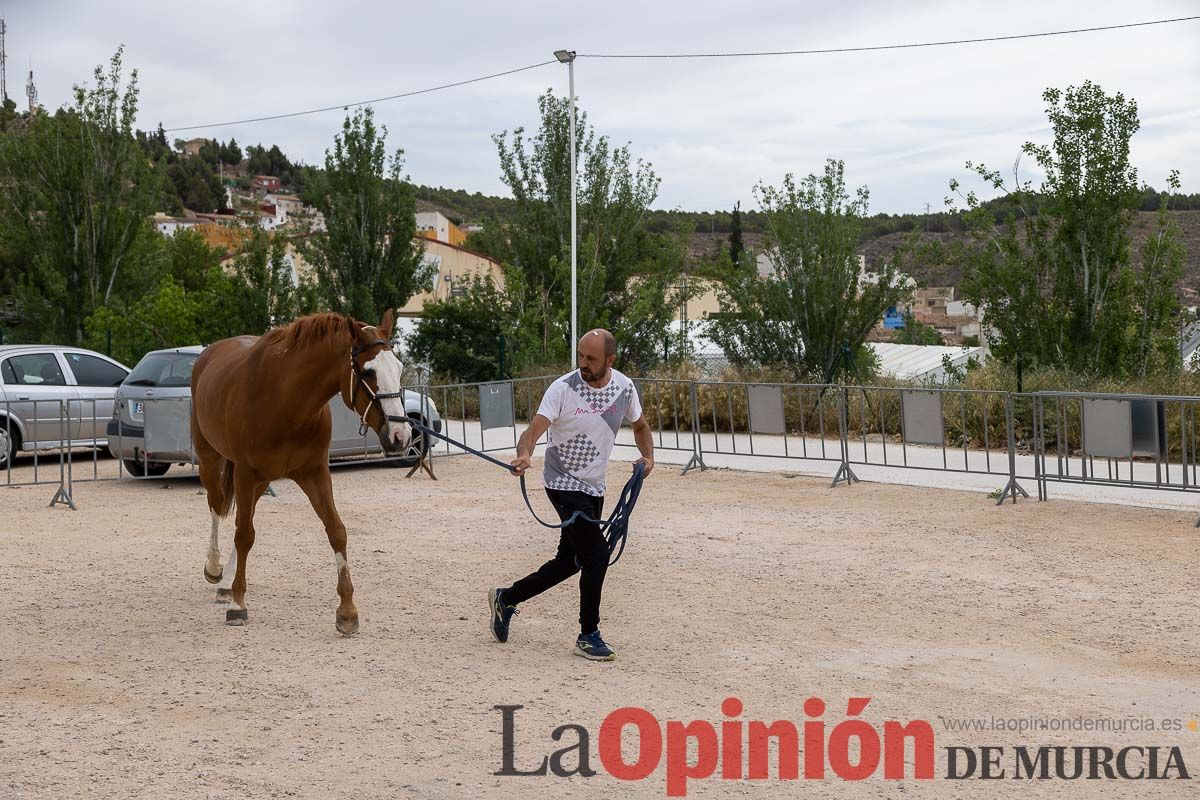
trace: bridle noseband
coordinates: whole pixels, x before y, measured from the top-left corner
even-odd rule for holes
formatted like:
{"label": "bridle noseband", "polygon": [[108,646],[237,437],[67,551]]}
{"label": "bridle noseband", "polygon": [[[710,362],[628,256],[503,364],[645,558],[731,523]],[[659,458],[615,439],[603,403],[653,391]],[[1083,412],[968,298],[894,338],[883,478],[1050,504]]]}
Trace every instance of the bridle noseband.
{"label": "bridle noseband", "polygon": [[353,374],[350,389],[350,405],[354,409],[354,395],[356,384],[369,396],[369,402],[360,416],[361,423],[359,435],[364,436],[369,428],[366,417],[372,406],[378,404],[380,414],[389,422],[405,422],[412,426],[412,420],[406,416],[388,415],[379,401],[386,399],[403,399],[405,395],[404,391],[385,393],[377,392],[370,387],[363,372],[356,359],[357,356],[377,346],[388,348],[388,342],[380,339],[352,347],[350,354],[350,361]]}

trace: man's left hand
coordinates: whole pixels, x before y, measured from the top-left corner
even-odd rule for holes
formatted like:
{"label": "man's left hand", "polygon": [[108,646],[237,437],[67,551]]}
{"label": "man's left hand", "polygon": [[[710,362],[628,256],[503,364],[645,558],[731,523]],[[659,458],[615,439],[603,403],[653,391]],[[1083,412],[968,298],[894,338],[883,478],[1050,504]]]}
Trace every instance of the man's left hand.
{"label": "man's left hand", "polygon": [[654,460],[652,456],[651,457],[643,456],[634,463],[640,463],[644,465],[643,477],[648,477],[651,473],[654,467]]}

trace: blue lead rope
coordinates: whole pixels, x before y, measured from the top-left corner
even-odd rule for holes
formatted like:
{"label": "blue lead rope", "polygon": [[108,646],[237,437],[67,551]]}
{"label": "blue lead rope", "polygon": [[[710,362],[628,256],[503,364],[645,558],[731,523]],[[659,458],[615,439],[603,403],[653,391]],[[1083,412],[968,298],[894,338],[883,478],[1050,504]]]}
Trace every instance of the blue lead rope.
{"label": "blue lead rope", "polygon": [[[628,535],[629,523],[644,481],[644,463],[638,462],[633,465],[633,473],[623,488],[607,520],[596,519],[578,509],[566,520],[558,524],[549,523],[540,518],[533,507],[528,494],[524,475],[519,476],[520,488],[524,501],[532,516],[539,524],[552,529],[561,529],[579,520],[595,524],[604,531],[610,557],[609,566],[615,564],[623,553]],[[511,465],[466,444],[453,439],[413,420],[412,427],[421,432],[438,438],[499,467],[512,474]]]}

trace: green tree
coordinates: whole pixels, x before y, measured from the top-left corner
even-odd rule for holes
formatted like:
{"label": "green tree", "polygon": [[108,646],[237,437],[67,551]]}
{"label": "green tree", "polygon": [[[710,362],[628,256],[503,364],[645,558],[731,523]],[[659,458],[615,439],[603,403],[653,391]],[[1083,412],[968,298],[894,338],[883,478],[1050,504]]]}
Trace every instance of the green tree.
{"label": "green tree", "polygon": [[183,208],[206,213],[210,213],[224,205],[224,188],[221,184],[214,167],[202,158],[177,158],[166,166],[166,175],[174,187]]}
{"label": "green tree", "polygon": [[326,230],[312,234],[306,241],[305,255],[314,265],[327,307],[364,320],[378,320],[385,310],[400,308],[433,274],[423,258],[423,247],[415,239],[415,204],[412,187],[402,178],[403,152],[399,149],[388,159],[385,152],[387,131],[375,125],[373,111],[368,106],[347,117],[331,151],[326,151],[325,167],[315,194],[318,208],[325,217]]}
{"label": "green tree", "polygon": [[[1130,372],[1139,375],[1168,372],[1180,367],[1179,358],[1180,354],[1175,325],[1184,313],[1175,290],[1184,274],[1187,252],[1179,231],[1178,223],[1169,214],[1172,197],[1165,192],[1156,214],[1155,231],[1144,241],[1139,267],[1136,273],[1133,297],[1138,306],[1139,318],[1135,328],[1135,348]],[[1172,171],[1167,179],[1169,188],[1177,191],[1180,187],[1179,173]]]}
{"label": "green tree", "polygon": [[133,136],[138,94],[136,69],[122,93],[122,49],[117,50],[106,69],[97,66],[94,87],[75,86],[72,104],[51,116],[40,111],[33,114],[24,128],[8,132],[0,142],[0,224],[0,246],[21,254],[25,269],[18,282],[29,334],[75,344],[83,340],[85,319],[120,293],[126,280],[140,271],[139,259],[155,234],[147,222],[159,197],[158,177]]}
{"label": "green tree", "polygon": [[[526,342],[525,358],[542,362],[569,360],[574,344],[569,342],[570,304],[570,175],[569,101],[547,92],[538,99],[541,121],[538,133],[528,142],[523,127],[495,135],[503,181],[513,194],[509,225],[490,225],[484,235],[472,241],[505,265],[506,286]],[[576,160],[580,171],[578,189],[578,331],[601,326],[612,330],[621,346],[656,349],[666,330],[651,331],[652,342],[636,341],[647,334],[631,309],[671,306],[674,301],[654,292],[673,285],[684,264],[680,259],[656,261],[665,246],[644,228],[649,206],[657,195],[659,180],[649,163],[633,159],[628,146],[614,147],[591,128],[586,113],[577,114]]]}
{"label": "green tree", "polygon": [[221,153],[221,147],[219,142],[215,140],[205,140],[199,150],[198,157],[206,164],[215,169],[220,159]]}
{"label": "green tree", "polygon": [[740,202],[737,202],[732,213],[729,241],[730,262],[736,267],[741,265],[742,257],[744,250],[742,225],[740,207]]}
{"label": "green tree", "polygon": [[281,236],[271,237],[257,230],[241,254],[235,259],[227,276],[228,286],[223,286],[210,272],[210,298],[224,306],[225,314],[213,309],[214,320],[224,317],[232,335],[261,335],[272,327],[286,323],[305,313],[313,311],[309,293],[302,281],[298,280],[286,251],[286,240]]}
{"label": "green tree", "polygon": [[240,164],[242,157],[242,150],[237,144],[235,139],[231,138],[228,143],[222,146],[220,152],[220,159],[224,164],[231,165],[235,165]]}
{"label": "green tree", "polygon": [[711,321],[708,334],[735,364],[784,366],[800,379],[829,380],[846,368],[845,347],[860,364],[869,360],[862,343],[888,307],[898,304],[908,293],[898,266],[904,256],[885,264],[873,280],[862,280],[856,248],[868,208],[868,189],[860,187],[852,198],[846,190],[843,162],[829,159],[822,176],[810,175],[798,184],[790,173],[779,188],[761,184],[754,190],[767,222],[765,250],[774,272],[761,280],[755,272],[735,271],[723,285],[722,306],[731,310]]}
{"label": "green tree", "polygon": [[898,333],[896,341],[901,344],[926,345],[944,345],[943,339],[937,329],[930,325],[918,321],[910,311],[904,314],[905,325]]}
{"label": "green tree", "polygon": [[126,364],[134,364],[150,350],[189,345],[198,343],[198,319],[196,299],[170,276],[165,276],[154,289],[128,303],[119,302],[98,309],[85,321],[86,337],[84,343],[89,348],[104,352]]}
{"label": "green tree", "polygon": [[220,266],[221,257],[219,252],[209,247],[202,236],[194,230],[180,229],[171,237],[165,238],[165,247],[170,273],[175,282],[190,292],[202,291],[206,285],[208,273]]}
{"label": "green tree", "polygon": [[246,148],[246,154],[248,161],[248,170],[253,175],[266,174],[270,174],[271,166],[271,162],[265,149],[260,145],[251,145]]}
{"label": "green tree", "polygon": [[[982,204],[973,192],[967,194],[965,219],[975,243],[961,254],[968,267],[963,280],[964,294],[984,311],[994,356],[1011,362],[1021,353],[1028,362],[1063,367],[1091,375],[1144,375],[1164,362],[1153,354],[1169,351],[1178,307],[1174,289],[1182,268],[1181,246],[1164,214],[1138,265],[1132,263],[1129,230],[1144,193],[1130,159],[1130,143],[1139,126],[1136,102],[1120,94],[1108,95],[1098,86],[1087,81],[1081,86],[1043,92],[1054,140],[1046,146],[1026,142],[1021,152],[1033,158],[1046,177],[1037,189],[1015,173],[1010,186],[998,171],[967,163],[991,188],[1004,194],[1000,222],[995,204]],[[959,193],[958,181],[951,181],[951,190]]]}
{"label": "green tree", "polygon": [[0,105],[0,133],[5,131],[14,126],[21,117],[17,110],[16,102],[9,98],[5,98]]}
{"label": "green tree", "polygon": [[475,278],[464,295],[439,302],[426,303],[421,318],[406,343],[409,354],[419,362],[429,364],[434,373],[453,376],[459,381],[472,382],[491,380],[498,377],[499,340],[502,335],[510,334],[515,321],[507,297],[489,280]]}

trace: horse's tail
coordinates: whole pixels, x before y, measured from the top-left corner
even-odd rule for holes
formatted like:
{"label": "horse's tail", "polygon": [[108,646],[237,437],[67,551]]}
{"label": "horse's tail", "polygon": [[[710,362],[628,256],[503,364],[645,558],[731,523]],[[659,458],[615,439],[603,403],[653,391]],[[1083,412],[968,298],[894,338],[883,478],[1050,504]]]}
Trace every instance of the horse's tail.
{"label": "horse's tail", "polygon": [[214,497],[210,498],[209,504],[212,511],[222,518],[227,517],[233,507],[235,498],[234,485],[234,472],[235,466],[233,462],[221,457],[218,468],[219,479]]}

